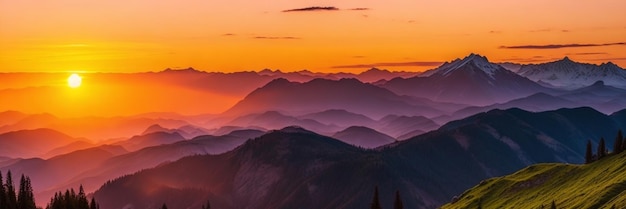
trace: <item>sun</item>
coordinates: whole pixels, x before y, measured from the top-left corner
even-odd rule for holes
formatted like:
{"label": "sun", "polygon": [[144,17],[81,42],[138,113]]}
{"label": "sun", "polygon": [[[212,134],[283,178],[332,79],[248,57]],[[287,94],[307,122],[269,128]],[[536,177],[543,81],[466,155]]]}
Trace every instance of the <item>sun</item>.
{"label": "sun", "polygon": [[67,80],[68,84],[68,86],[72,88],[76,88],[80,86],[82,82],[82,77],[75,73],[69,76]]}

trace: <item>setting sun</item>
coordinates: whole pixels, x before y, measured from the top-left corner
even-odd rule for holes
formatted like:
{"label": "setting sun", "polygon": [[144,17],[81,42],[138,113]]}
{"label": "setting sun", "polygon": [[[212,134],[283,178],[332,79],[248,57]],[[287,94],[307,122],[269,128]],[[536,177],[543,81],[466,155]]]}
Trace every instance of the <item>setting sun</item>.
{"label": "setting sun", "polygon": [[80,86],[82,82],[82,77],[81,77],[77,74],[71,74],[68,78],[68,86],[72,88],[76,88]]}

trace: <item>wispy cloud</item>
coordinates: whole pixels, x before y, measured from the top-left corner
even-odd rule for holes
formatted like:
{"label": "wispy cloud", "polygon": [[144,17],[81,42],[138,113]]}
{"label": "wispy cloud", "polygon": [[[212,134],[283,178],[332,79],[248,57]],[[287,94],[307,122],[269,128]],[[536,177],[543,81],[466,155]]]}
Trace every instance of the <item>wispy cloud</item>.
{"label": "wispy cloud", "polygon": [[593,44],[560,44],[538,45],[523,45],[505,46],[501,46],[498,48],[505,49],[550,49],[569,48],[590,47],[612,46],[619,45],[626,45],[626,43],[624,42],[619,42],[615,43],[611,43]]}
{"label": "wispy cloud", "polygon": [[345,9],[340,9],[336,7],[332,6],[311,6],[313,7],[309,7],[290,9],[284,10],[281,12],[305,12],[324,11],[338,11],[342,10],[349,11],[363,11],[372,10],[369,8],[361,7]]}
{"label": "wispy cloud", "polygon": [[339,9],[339,8],[331,6],[325,7],[318,6],[314,6],[312,7],[299,8],[293,9],[284,10],[281,12],[303,12],[320,11],[338,11]]}
{"label": "wispy cloud", "polygon": [[388,67],[409,66],[421,66],[423,67],[438,66],[444,63],[443,62],[433,61],[416,61],[414,62],[385,62],[379,63],[363,64],[345,65],[333,66],[330,68],[364,68],[383,67]]}
{"label": "wispy cloud", "polygon": [[291,40],[302,39],[298,37],[288,36],[257,36],[253,38],[256,39],[265,39],[278,40],[282,39],[283,40]]}
{"label": "wispy cloud", "polygon": [[234,36],[237,34],[229,33],[224,33],[226,34],[222,34],[222,36]]}

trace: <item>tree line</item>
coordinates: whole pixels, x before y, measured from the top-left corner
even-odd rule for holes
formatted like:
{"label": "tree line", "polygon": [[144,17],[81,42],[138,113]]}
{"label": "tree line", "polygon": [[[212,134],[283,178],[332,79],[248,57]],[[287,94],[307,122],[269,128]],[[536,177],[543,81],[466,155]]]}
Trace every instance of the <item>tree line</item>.
{"label": "tree line", "polygon": [[[609,155],[608,149],[606,147],[606,143],[604,137],[601,137],[599,141],[597,149],[597,153],[594,154],[592,145],[591,140],[587,141],[585,156],[585,163],[588,164],[603,158]],[[610,154],[618,154],[626,150],[626,139],[623,134],[622,130],[618,130],[617,136],[615,138],[613,148],[613,152]]]}
{"label": "tree line", "polygon": [[[379,195],[378,186],[376,186],[374,192],[373,198],[371,203],[370,206],[371,209],[382,209],[382,206],[379,199]],[[400,194],[401,193],[397,190],[395,194],[393,209],[404,209],[403,202],[401,199]]]}
{"label": "tree line", "polygon": [[[30,178],[22,174],[19,185],[19,189],[15,188],[11,171],[9,170],[6,175],[6,181],[3,180],[2,172],[0,170],[0,209],[38,209],[35,202]],[[45,209],[99,209],[99,204],[92,197],[90,204],[88,201],[85,193],[81,184],[78,195],[73,189],[67,190],[64,194],[60,192],[55,193],[55,195]]]}
{"label": "tree line", "polygon": [[19,190],[16,190],[13,179],[11,171],[8,171],[6,175],[6,181],[3,181],[2,171],[0,174],[0,209],[35,209],[37,208],[35,204],[34,197],[30,180],[29,176],[22,175],[20,181],[19,186]]}

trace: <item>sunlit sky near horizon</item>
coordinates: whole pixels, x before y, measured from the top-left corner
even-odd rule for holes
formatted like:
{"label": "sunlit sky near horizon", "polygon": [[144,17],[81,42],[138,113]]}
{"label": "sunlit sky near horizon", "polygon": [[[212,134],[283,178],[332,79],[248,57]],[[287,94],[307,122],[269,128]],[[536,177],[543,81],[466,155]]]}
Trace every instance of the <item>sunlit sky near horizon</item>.
{"label": "sunlit sky near horizon", "polygon": [[[98,1],[72,0],[39,1],[29,0],[0,0],[0,72],[48,72],[71,71],[127,72],[158,71],[167,68],[180,68],[193,67],[200,70],[228,72],[269,68],[287,71],[308,70],[322,72],[360,72],[373,65],[390,70],[420,71],[436,67],[437,63],[463,57],[472,52],[487,56],[491,61],[529,63],[552,61],[567,56],[576,61],[593,63],[614,62],[624,68],[626,64],[626,0],[553,0],[549,1],[529,0],[502,1],[490,0],[477,1],[369,0],[323,1],[282,0],[269,2],[236,0],[226,1],[187,0],[183,1],[118,0]],[[323,10],[285,11],[315,6],[333,8]]]}

